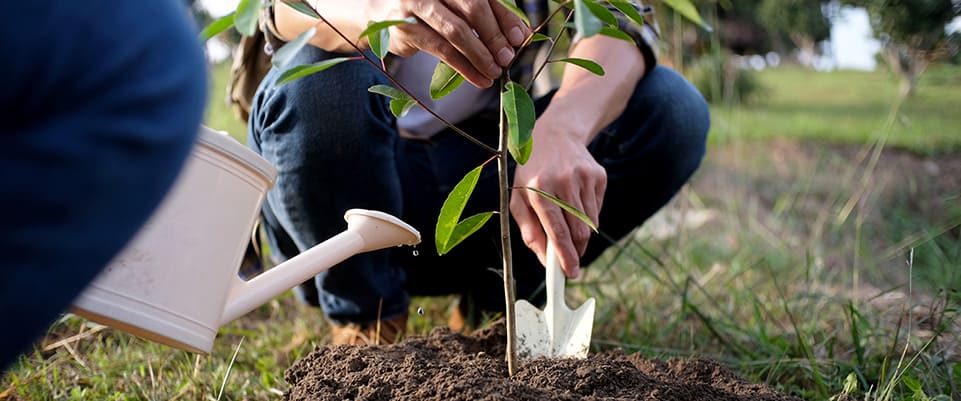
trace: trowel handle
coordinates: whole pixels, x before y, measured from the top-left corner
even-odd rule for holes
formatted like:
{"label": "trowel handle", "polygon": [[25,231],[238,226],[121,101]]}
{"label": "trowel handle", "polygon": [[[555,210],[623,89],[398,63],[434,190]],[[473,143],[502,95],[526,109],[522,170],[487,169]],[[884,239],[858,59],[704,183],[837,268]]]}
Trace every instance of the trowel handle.
{"label": "trowel handle", "polygon": [[547,295],[547,304],[557,308],[562,307],[566,307],[564,294],[566,282],[566,277],[561,269],[559,259],[556,250],[552,241],[548,239],[546,250],[546,278],[545,283]]}

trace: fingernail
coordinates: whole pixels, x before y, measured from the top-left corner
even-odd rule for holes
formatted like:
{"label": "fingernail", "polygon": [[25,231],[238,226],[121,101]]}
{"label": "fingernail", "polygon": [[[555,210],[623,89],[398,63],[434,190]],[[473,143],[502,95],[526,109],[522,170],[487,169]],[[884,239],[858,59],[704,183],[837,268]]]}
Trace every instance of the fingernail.
{"label": "fingernail", "polygon": [[[494,79],[495,79],[499,78],[502,72],[502,68],[493,62],[489,67],[488,70],[488,76]],[[500,58],[500,55],[498,55],[498,58]]]}
{"label": "fingernail", "polygon": [[481,88],[486,88],[490,87],[493,83],[493,81],[489,79],[485,79],[479,82],[480,86],[477,87]]}
{"label": "fingernail", "polygon": [[509,65],[514,55],[514,51],[507,47],[503,47],[497,54],[498,63],[503,66]]}
{"label": "fingernail", "polygon": [[517,46],[521,45],[525,39],[525,35],[519,27],[514,27],[509,33],[508,35],[512,45]]}

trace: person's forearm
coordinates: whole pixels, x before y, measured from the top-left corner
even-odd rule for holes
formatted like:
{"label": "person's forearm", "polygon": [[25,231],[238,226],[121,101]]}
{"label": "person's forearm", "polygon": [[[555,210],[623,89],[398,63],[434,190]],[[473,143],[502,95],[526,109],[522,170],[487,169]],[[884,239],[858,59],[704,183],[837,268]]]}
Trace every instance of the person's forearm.
{"label": "person's forearm", "polygon": [[622,40],[597,35],[592,37],[583,39],[571,50],[569,56],[592,60],[601,65],[605,71],[605,76],[598,76],[584,69],[570,64],[566,65],[560,87],[542,117],[562,121],[571,129],[570,133],[579,135],[585,145],[591,142],[599,131],[611,123],[622,113],[638,82],[644,74],[646,68],[643,56],[636,46]]}
{"label": "person's forearm", "polygon": [[[379,0],[307,0],[320,14],[346,36],[357,43],[363,50],[370,47],[366,39],[362,40],[357,39],[360,34],[366,27],[367,22],[376,19],[369,11],[378,9]],[[275,9],[275,22],[278,32],[284,40],[291,40],[315,25],[318,31],[309,43],[315,46],[331,52],[352,52],[356,50],[328,26],[317,19],[308,16],[292,8],[281,1],[277,1]]]}

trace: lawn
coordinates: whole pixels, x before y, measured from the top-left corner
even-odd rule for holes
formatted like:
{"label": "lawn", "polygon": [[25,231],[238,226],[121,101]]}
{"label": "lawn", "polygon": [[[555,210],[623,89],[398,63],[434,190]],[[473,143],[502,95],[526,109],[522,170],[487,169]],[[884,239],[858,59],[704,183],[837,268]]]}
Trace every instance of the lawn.
{"label": "lawn", "polygon": [[[888,71],[880,69],[876,72],[842,71],[816,75],[802,68],[766,69],[758,73],[759,82],[768,90],[748,107],[729,109],[719,107],[714,109],[714,129],[711,137],[717,143],[724,143],[737,139],[766,139],[782,137],[823,140],[855,144],[867,143],[886,127],[886,117],[897,102],[898,83]],[[937,66],[923,74],[919,92],[900,106],[895,128],[890,131],[889,145],[927,154],[955,152],[961,149],[961,126],[958,114],[961,101],[961,66]]]}
{"label": "lawn", "polygon": [[[577,297],[597,297],[593,351],[618,347],[654,358],[705,356],[718,359],[747,378],[811,400],[961,399],[961,326],[957,320],[961,294],[961,69],[940,67],[926,75],[917,95],[895,108],[897,83],[886,73],[843,72],[817,73],[801,69],[768,70],[759,74],[769,92],[764,100],[743,108],[713,107],[713,129],[707,160],[690,185],[666,209],[587,268],[584,280],[571,285]],[[0,380],[0,399],[217,400],[282,399],[284,370],[316,346],[328,343],[329,327],[317,310],[298,305],[288,293],[222,329],[212,355],[194,355],[149,342],[66,315]],[[223,85],[227,69],[216,67],[208,124],[242,139],[244,130],[223,105]],[[413,300],[425,314],[412,314],[409,331],[418,335],[445,324],[449,298]]]}

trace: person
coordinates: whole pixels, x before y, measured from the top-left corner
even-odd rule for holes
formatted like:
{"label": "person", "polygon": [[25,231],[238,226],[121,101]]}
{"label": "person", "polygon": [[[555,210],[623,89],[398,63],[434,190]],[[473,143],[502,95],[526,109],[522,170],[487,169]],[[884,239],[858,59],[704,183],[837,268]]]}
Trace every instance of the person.
{"label": "person", "polygon": [[[366,91],[371,85],[392,83],[369,63],[355,60],[280,86],[275,82],[283,68],[272,69],[259,86],[250,111],[248,145],[278,167],[278,181],[268,194],[262,213],[267,240],[280,259],[292,257],[342,230],[342,214],[349,208],[369,208],[394,214],[420,230],[426,239],[417,251],[398,249],[357,255],[299,287],[299,298],[321,308],[333,325],[334,344],[372,342],[378,329],[383,341],[393,341],[405,325],[411,296],[460,295],[460,301],[448,323],[454,330],[474,326],[484,314],[504,310],[499,226],[490,223],[444,256],[437,256],[432,237],[439,211],[450,190],[466,173],[489,159],[493,154],[457,134],[417,106],[399,120],[390,113],[386,98]],[[510,164],[513,265],[518,297],[543,304],[544,259],[548,238],[555,243],[564,274],[573,279],[615,239],[621,238],[666,204],[697,169],[704,154],[710,115],[702,96],[680,75],[656,63],[653,24],[633,25],[615,9],[620,25],[635,43],[599,35],[575,38],[568,54],[600,63],[606,72],[602,77],[573,66],[566,66],[558,88],[534,100],[537,114],[531,158],[525,165]],[[515,56],[519,58],[511,78],[526,85],[535,67],[531,51],[515,54],[532,29],[496,0],[397,0],[388,2],[319,0],[310,2],[337,30],[278,2],[271,16],[280,38],[288,40],[316,25],[317,33],[289,65],[312,63],[357,52],[340,35],[356,39],[369,22],[414,17],[417,23],[390,27],[391,75],[453,124],[496,148],[499,117],[497,79]],[[492,163],[483,172],[463,216],[498,210],[497,173]],[[435,102],[425,94],[438,58],[459,72],[470,84]],[[515,189],[530,186],[555,195],[586,213],[605,235],[594,235],[587,225],[534,192]],[[547,16],[547,1],[526,1],[522,4],[534,26]],[[637,8],[648,15],[650,7]]]}
{"label": "person", "polygon": [[6,211],[0,237],[0,314],[5,321],[0,336],[0,369],[6,368],[37,339],[146,221],[173,182],[189,152],[200,123],[206,99],[206,61],[186,8],[177,0],[147,0],[132,2],[95,0],[83,1],[54,0],[41,2],[21,1],[5,3],[6,22],[0,29],[0,50],[6,56],[0,70],[7,83],[0,96],[3,123],[0,132],[5,144],[0,147],[0,208]]}

